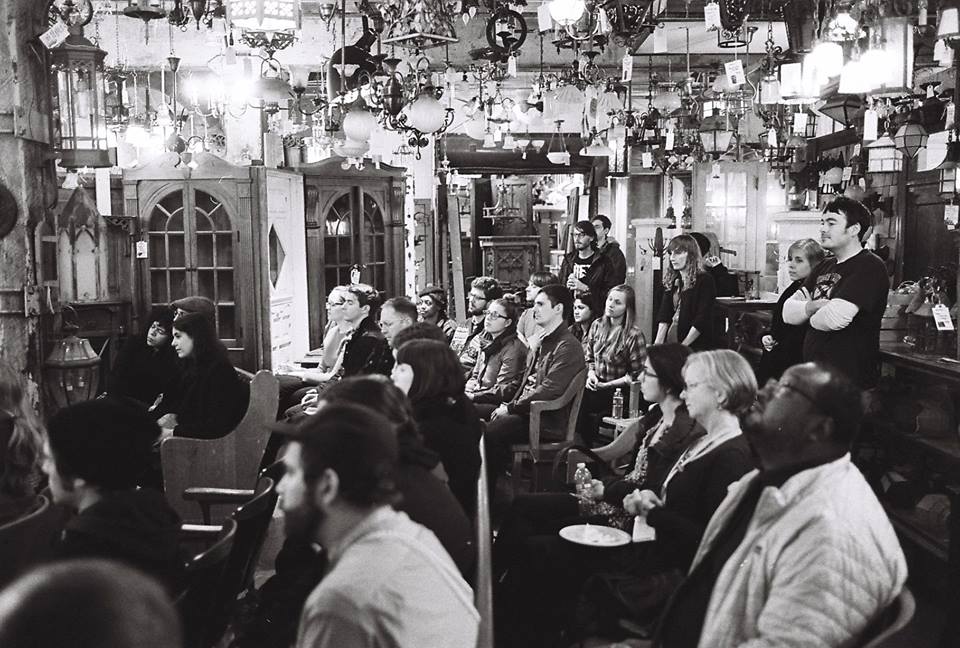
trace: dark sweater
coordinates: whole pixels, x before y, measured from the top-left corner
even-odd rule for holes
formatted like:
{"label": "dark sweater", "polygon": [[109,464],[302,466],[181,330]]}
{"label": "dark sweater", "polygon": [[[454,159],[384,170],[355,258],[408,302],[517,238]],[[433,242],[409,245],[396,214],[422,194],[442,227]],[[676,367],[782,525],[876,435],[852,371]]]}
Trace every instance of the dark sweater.
{"label": "dark sweater", "polygon": [[618,242],[609,237],[603,247],[599,249],[600,254],[608,259],[611,271],[610,280],[612,284],[611,287],[624,283],[626,279],[626,275],[627,267],[625,257]]}
{"label": "dark sweater", "polygon": [[342,368],[344,378],[356,375],[380,374],[389,376],[393,367],[394,359],[389,345],[383,336],[378,326],[372,317],[367,317],[362,320],[345,345]]}
{"label": "dark sweater", "polygon": [[670,324],[675,312],[674,300],[679,292],[678,342],[682,343],[692,327],[696,327],[701,334],[689,347],[696,351],[708,350],[714,348],[714,310],[717,292],[712,275],[702,272],[697,274],[694,287],[681,291],[678,283],[671,290],[663,294],[656,322]]}
{"label": "dark sweater", "polygon": [[170,401],[166,397],[158,413],[174,412],[177,416],[177,425],[174,431],[174,436],[208,439],[220,438],[232,431],[245,415],[249,398],[249,385],[238,377],[234,367],[223,357],[204,364],[188,364],[175,395]]}
{"label": "dark sweater", "polygon": [[160,580],[172,591],[178,585],[183,566],[179,543],[180,519],[161,493],[148,489],[107,492],[101,499],[72,518],[67,524],[58,547],[59,558],[80,558],[95,557],[116,560],[140,569]]}
{"label": "dark sweater", "polygon": [[783,319],[783,308],[785,301],[795,294],[803,285],[803,281],[795,281],[783,290],[772,313],[772,320],[769,334],[776,340],[776,346],[770,351],[764,351],[761,358],[757,374],[758,382],[762,387],[769,378],[779,378],[786,369],[803,361],[803,348],[806,326],[797,326],[786,324]]}
{"label": "dark sweater", "polygon": [[153,404],[158,396],[175,389],[180,378],[180,372],[176,353],[170,345],[160,348],[155,348],[148,346],[141,335],[138,339],[128,339],[119,352],[107,381],[107,393],[113,396],[128,398],[149,406]]}

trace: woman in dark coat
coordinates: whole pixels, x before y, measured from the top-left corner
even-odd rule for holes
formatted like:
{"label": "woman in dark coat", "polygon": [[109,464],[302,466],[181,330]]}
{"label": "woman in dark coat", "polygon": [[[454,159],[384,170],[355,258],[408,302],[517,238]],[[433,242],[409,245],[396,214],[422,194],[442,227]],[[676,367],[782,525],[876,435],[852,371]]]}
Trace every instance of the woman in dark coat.
{"label": "woman in dark coat", "polygon": [[481,343],[481,350],[476,364],[466,385],[466,394],[473,402],[496,406],[504,402],[510,401],[517,393],[526,366],[527,348],[517,335],[518,307],[511,301],[500,297],[489,303],[484,322],[485,334],[491,338]]}
{"label": "woman in dark coat", "polygon": [[201,314],[186,314],[174,321],[172,345],[181,361],[183,368],[182,378],[171,399],[164,397],[160,410],[163,414],[157,422],[165,435],[210,439],[222,437],[232,431],[244,416],[249,401],[249,386],[240,379],[228,358],[226,349],[217,337],[212,323]]}
{"label": "woman in dark coat", "polygon": [[672,239],[666,249],[669,260],[665,269],[663,283],[666,290],[662,299],[657,317],[658,327],[655,343],[678,342],[696,351],[714,349],[714,313],[717,291],[713,277],[704,271],[702,258],[696,240],[690,235],[682,234]]}
{"label": "woman in dark coat", "polygon": [[171,344],[172,338],[173,311],[168,305],[154,307],[145,321],[148,330],[136,337],[128,339],[118,353],[107,382],[107,393],[113,396],[129,399],[149,407],[155,403],[158,397],[175,389],[179,381],[180,373],[177,355]]}
{"label": "woman in dark coat", "polygon": [[482,434],[480,418],[473,404],[464,394],[465,382],[462,368],[457,357],[447,344],[431,340],[412,340],[402,345],[397,351],[397,361],[392,375],[394,383],[408,395],[413,408],[414,418],[428,448],[439,454],[449,479],[450,488],[469,516],[475,512],[476,492],[480,466],[479,442]]}
{"label": "woman in dark coat", "polygon": [[801,239],[792,244],[788,250],[788,274],[792,282],[783,290],[773,311],[770,332],[761,339],[764,350],[758,369],[758,383],[762,385],[772,378],[777,380],[788,367],[802,362],[802,350],[806,327],[786,324],[783,320],[783,305],[795,292],[801,288],[812,270],[825,258],[825,252],[819,243],[811,239]]}

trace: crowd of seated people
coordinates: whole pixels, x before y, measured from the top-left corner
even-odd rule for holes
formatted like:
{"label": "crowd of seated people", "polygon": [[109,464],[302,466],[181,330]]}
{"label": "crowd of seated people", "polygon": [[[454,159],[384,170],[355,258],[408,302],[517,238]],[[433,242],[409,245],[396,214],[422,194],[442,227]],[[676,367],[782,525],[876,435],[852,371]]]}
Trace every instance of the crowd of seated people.
{"label": "crowd of seated people", "polygon": [[[795,365],[761,390],[750,365],[737,352],[713,349],[712,306],[716,291],[694,239],[682,234],[671,241],[656,342],[648,347],[635,320],[636,298],[630,285],[609,283],[616,247],[597,248],[597,230],[584,223],[564,281],[546,272],[529,278],[525,312],[491,276],[471,281],[467,320],[457,327],[447,315],[445,291],[428,287],[414,301],[402,295],[385,297],[367,285],[338,286],[327,297],[327,327],[317,369],[290,375],[291,399],[276,427],[285,473],[277,487],[286,535],[271,578],[261,588],[236,640],[241,648],[397,645],[475,647],[481,622],[474,601],[476,503],[483,442],[497,528],[493,559],[496,647],[572,646],[594,634],[619,640],[628,626],[652,636],[657,646],[851,645],[900,592],[906,577],[906,563],[890,524],[849,454],[862,415],[858,389],[835,370],[819,364]],[[215,438],[230,433],[245,412],[248,394],[217,335],[213,303],[198,296],[153,311],[118,358],[105,396],[58,411],[43,425],[33,411],[21,376],[0,366],[0,524],[29,514],[42,488],[64,511],[64,531],[51,540],[57,560],[0,595],[0,637],[16,637],[35,610],[69,590],[64,573],[100,588],[105,568],[89,559],[117,561],[115,583],[146,574],[161,585],[129,583],[132,594],[167,604],[185,585],[180,518],[145,476],[156,465],[156,442],[169,435]],[[585,381],[582,402],[542,413],[540,436],[546,442],[562,439],[576,420],[575,450],[589,462],[596,478],[574,497],[561,483],[548,493],[513,494],[512,503],[496,485],[510,466],[513,444],[528,442],[532,403],[559,399],[579,375]],[[584,548],[559,537],[560,528],[583,523],[652,530],[654,540],[601,550]],[[599,436],[599,420],[610,411],[614,393],[638,381],[644,410],[636,424],[608,443]],[[32,593],[32,583],[48,583],[49,593]],[[90,594],[105,608],[110,595]]]}

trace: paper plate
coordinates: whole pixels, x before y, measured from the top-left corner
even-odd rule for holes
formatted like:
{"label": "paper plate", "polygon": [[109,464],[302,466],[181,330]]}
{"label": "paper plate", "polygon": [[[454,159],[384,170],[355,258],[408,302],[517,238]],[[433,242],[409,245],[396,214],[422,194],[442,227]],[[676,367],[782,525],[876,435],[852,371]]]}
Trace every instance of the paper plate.
{"label": "paper plate", "polygon": [[564,527],[558,534],[565,540],[581,545],[599,547],[614,547],[626,545],[631,542],[631,536],[623,530],[601,525],[581,524]]}

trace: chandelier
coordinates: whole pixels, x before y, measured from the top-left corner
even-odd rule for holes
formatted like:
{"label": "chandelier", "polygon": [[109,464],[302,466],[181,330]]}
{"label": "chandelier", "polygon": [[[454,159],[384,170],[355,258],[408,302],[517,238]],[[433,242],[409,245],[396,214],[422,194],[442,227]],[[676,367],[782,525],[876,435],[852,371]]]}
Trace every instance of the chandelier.
{"label": "chandelier", "polygon": [[460,7],[459,0],[399,0],[394,2],[382,2],[376,8],[376,20],[385,26],[386,31],[382,39],[382,43],[412,49],[416,52],[458,41],[453,22],[453,18]]}

